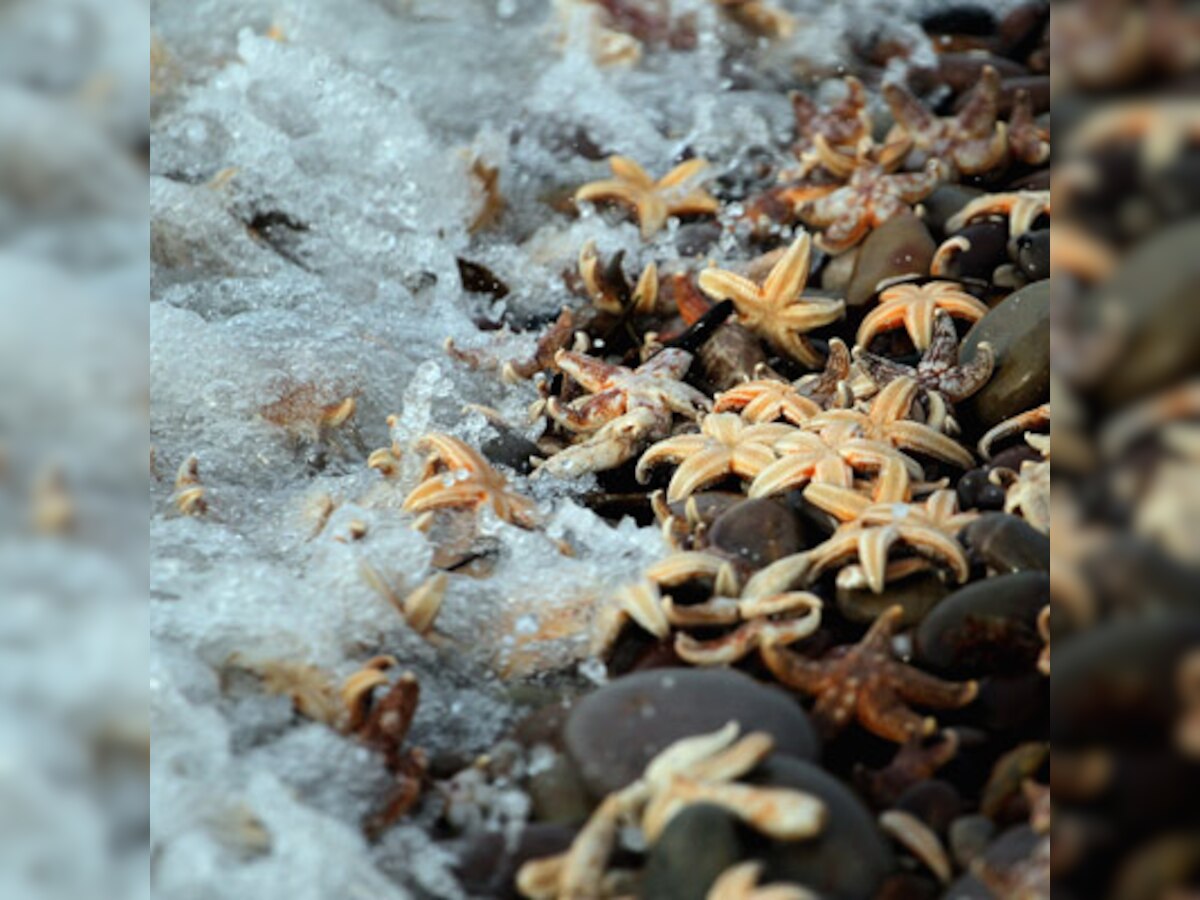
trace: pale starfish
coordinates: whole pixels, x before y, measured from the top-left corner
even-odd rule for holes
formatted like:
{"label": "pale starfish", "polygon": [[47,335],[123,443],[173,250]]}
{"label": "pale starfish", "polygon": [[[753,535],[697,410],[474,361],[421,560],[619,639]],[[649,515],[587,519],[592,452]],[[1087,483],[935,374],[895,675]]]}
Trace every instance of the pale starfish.
{"label": "pale starfish", "polygon": [[459,439],[443,433],[431,433],[422,437],[416,444],[417,451],[428,453],[421,481],[406,498],[403,504],[403,510],[419,513],[440,509],[459,507],[476,508],[486,504],[503,520],[529,529],[537,524],[536,509],[532,501],[509,489],[506,478],[496,470],[474,449]]}
{"label": "pale starfish", "polygon": [[844,301],[802,297],[809,273],[811,254],[811,236],[802,232],[775,264],[761,286],[742,276],[725,270],[709,268],[700,273],[698,281],[700,288],[715,300],[731,299],[736,307],[738,322],[812,369],[822,365],[822,357],[805,336],[810,331],[831,323],[844,315]]}
{"label": "pale starfish", "polygon": [[858,559],[858,566],[839,572],[839,584],[847,588],[865,586],[879,595],[888,581],[917,569],[910,564],[888,566],[888,555],[896,544],[905,545],[921,556],[945,564],[959,584],[965,582],[969,574],[969,565],[963,547],[946,531],[970,520],[970,514],[958,514],[951,491],[928,507],[904,502],[902,498],[881,497],[875,502],[850,489],[824,484],[810,484],[803,493],[806,501],[830,514],[841,523],[832,536],[810,551],[810,578],[852,559]]}
{"label": "pale starfish", "polygon": [[899,464],[898,475],[903,475],[906,487],[910,478],[920,478],[923,474],[920,465],[887,443],[859,438],[831,441],[818,432],[794,431],[773,446],[780,458],[761,470],[751,485],[748,495],[755,498],[781,494],[811,482],[831,484],[849,488],[855,484],[855,475],[882,473],[889,459]]}
{"label": "pale starfish", "polygon": [[759,881],[762,875],[763,863],[754,861],[746,861],[735,865],[725,870],[712,885],[707,896],[707,900],[818,900],[818,895],[805,887],[788,883],[778,883],[760,886]]}
{"label": "pale starfish", "polygon": [[856,343],[866,349],[879,333],[904,326],[917,351],[926,351],[933,339],[933,330],[936,311],[940,309],[955,317],[975,322],[988,312],[987,306],[952,282],[933,281],[924,285],[908,284],[895,285],[881,292],[878,306],[865,316],[857,332]]}
{"label": "pale starfish", "polygon": [[967,175],[981,174],[1005,162],[1008,154],[1007,128],[998,118],[1001,87],[999,74],[993,66],[984,66],[978,83],[960,112],[953,117],[938,117],[932,113],[900,83],[894,82],[884,86],[883,95],[897,123],[893,132],[909,135],[918,150],[935,159],[945,160]]}
{"label": "pale starfish", "polygon": [[1039,191],[1018,191],[983,195],[969,202],[945,223],[947,233],[957,232],[970,223],[989,218],[1005,219],[1009,224],[1010,237],[1017,237],[1031,230],[1034,223],[1042,216],[1051,215],[1051,191]]}
{"label": "pale starfish", "polygon": [[602,264],[594,240],[588,240],[581,248],[578,261],[578,269],[586,292],[595,307],[602,312],[618,316],[629,312],[635,315],[647,315],[653,312],[657,300],[659,283],[656,263],[652,261],[644,268],[635,285],[631,287],[622,268],[624,251],[619,251],[611,257],[607,264]]}
{"label": "pale starfish", "polygon": [[822,407],[815,401],[798,393],[788,382],[771,379],[760,379],[745,382],[715,396],[714,412],[739,410],[743,418],[752,423],[772,422],[782,419],[793,424],[799,424],[822,411]]}
{"label": "pale starfish", "polygon": [[817,240],[819,246],[831,254],[841,253],[856,245],[872,230],[904,212],[930,194],[947,176],[946,166],[937,159],[930,159],[922,172],[889,174],[884,166],[869,162],[854,169],[847,184],[825,195],[803,201],[796,209],[796,214],[808,225],[823,229]]}
{"label": "pale starfish", "polygon": [[909,420],[909,415],[920,391],[918,383],[912,378],[901,376],[891,381],[871,400],[868,413],[857,409],[828,410],[806,421],[802,426],[804,430],[817,431],[830,445],[859,437],[904,450],[915,451],[967,469],[975,462],[970,452],[956,441],[928,425]]}
{"label": "pale starfish", "polygon": [[808,659],[784,647],[770,646],[762,648],[761,655],[768,668],[785,685],[817,699],[813,712],[822,731],[829,736],[836,735],[855,718],[867,730],[886,740],[901,744],[937,732],[937,720],[912,711],[910,703],[936,708],[958,708],[970,703],[979,692],[976,682],[955,683],[941,680],[894,658],[891,640],[903,614],[903,608],[896,604],[880,615],[857,645],[836,647],[820,660]]}
{"label": "pale starfish", "polygon": [[649,238],[661,230],[670,216],[712,214],[719,211],[720,203],[706,191],[690,184],[709,164],[703,159],[688,160],[675,167],[658,181],[654,181],[641,166],[628,157],[612,156],[609,161],[614,177],[585,184],[575,192],[575,201],[615,201],[632,208],[636,213],[643,238]]}
{"label": "pale starfish", "polygon": [[668,485],[667,501],[672,502],[683,500],[704,487],[731,475],[751,479],[775,460],[776,456],[772,448],[777,441],[794,432],[790,426],[780,423],[747,424],[739,415],[728,413],[714,413],[703,418],[700,423],[701,433],[679,435],[655,444],[644,453],[637,465],[636,476],[641,483],[646,483],[650,469],[665,461],[682,462]]}

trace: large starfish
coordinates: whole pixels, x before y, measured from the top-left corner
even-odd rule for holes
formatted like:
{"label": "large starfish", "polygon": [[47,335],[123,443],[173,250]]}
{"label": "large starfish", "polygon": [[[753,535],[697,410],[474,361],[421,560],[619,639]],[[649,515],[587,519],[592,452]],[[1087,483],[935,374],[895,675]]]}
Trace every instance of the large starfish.
{"label": "large starfish", "polygon": [[915,380],[930,406],[929,417],[931,424],[940,430],[950,430],[952,405],[974,394],[990,379],[994,365],[994,357],[990,344],[982,341],[972,362],[960,364],[958,335],[950,315],[939,308],[934,315],[932,339],[916,366],[909,366],[866,351],[859,347],[854,349],[854,358],[861,370],[877,387],[882,388],[898,378],[907,377]]}
{"label": "large starfish", "polygon": [[932,341],[935,315],[940,308],[955,317],[975,322],[988,312],[987,306],[952,282],[933,281],[923,285],[907,284],[896,285],[881,292],[878,305],[865,316],[857,332],[856,343],[866,349],[879,333],[904,326],[917,351],[925,351]]}
{"label": "large starfish", "polygon": [[428,453],[421,481],[406,498],[403,504],[403,510],[420,513],[441,509],[459,507],[477,508],[488,504],[499,518],[522,527],[533,528],[537,521],[533,502],[509,489],[505,477],[491,466],[476,450],[457,438],[443,433],[430,433],[421,438],[416,445],[418,451]]}
{"label": "large starfish", "polygon": [[981,174],[1003,163],[1008,155],[1008,135],[1006,125],[997,121],[1001,91],[1000,76],[993,66],[984,66],[978,83],[960,112],[954,117],[939,117],[930,112],[908,89],[896,81],[884,86],[883,94],[897,124],[895,131],[909,135],[917,149],[932,158],[949,161],[960,172],[967,175]]}
{"label": "large starfish", "polygon": [[662,441],[649,448],[637,463],[636,477],[645,484],[650,469],[664,461],[682,462],[671,479],[667,495],[668,502],[682,501],[695,492],[732,474],[751,480],[774,461],[776,456],[772,448],[777,441],[793,432],[792,427],[781,423],[748,424],[738,415],[731,413],[714,413],[701,419],[701,433],[680,435]]}
{"label": "large starfish", "polygon": [[701,289],[716,300],[731,299],[735,305],[739,322],[775,346],[811,368],[822,365],[822,356],[805,336],[808,332],[837,320],[844,314],[844,301],[802,297],[809,273],[811,254],[811,236],[802,232],[772,268],[762,285],[729,271],[709,267],[700,273],[698,282]]}
{"label": "large starfish", "polygon": [[718,394],[714,403],[714,412],[724,412],[730,410],[739,410],[743,418],[752,423],[772,422],[782,419],[793,424],[799,424],[822,411],[822,407],[817,402],[799,393],[791,383],[772,379],[757,379],[745,382]]}
{"label": "large starfish", "polygon": [[615,201],[632,208],[638,218],[643,238],[649,238],[661,230],[670,215],[715,214],[720,208],[719,202],[706,191],[691,184],[697,175],[709,165],[704,159],[691,159],[675,167],[657,181],[653,180],[640,165],[628,157],[612,156],[608,161],[614,177],[585,184],[575,192],[575,201]]}
{"label": "large starfish", "polygon": [[909,209],[911,205],[926,198],[947,176],[946,166],[937,159],[930,159],[922,172],[889,174],[882,164],[867,162],[855,168],[847,184],[822,196],[799,203],[796,213],[807,225],[823,229],[817,240],[819,246],[831,254],[844,252],[859,243],[869,232]]}
{"label": "large starfish", "polygon": [[761,470],[748,491],[750,497],[765,497],[787,492],[811,482],[831,484],[847,488],[854,486],[856,474],[883,473],[889,460],[899,464],[892,477],[903,476],[906,488],[910,478],[920,478],[923,473],[920,465],[887,443],[859,438],[829,441],[821,433],[794,431],[774,445],[779,458]]}
{"label": "large starfish", "polygon": [[769,644],[760,649],[760,655],[771,672],[785,685],[817,699],[813,711],[819,725],[827,735],[836,735],[855,718],[865,729],[882,738],[902,744],[914,738],[933,734],[937,729],[936,719],[916,713],[909,703],[939,709],[959,708],[969,703],[977,696],[977,682],[954,683],[942,680],[896,660],[891,647],[891,639],[903,614],[903,608],[896,604],[881,614],[857,645],[837,647],[820,660],[808,659],[784,647]]}

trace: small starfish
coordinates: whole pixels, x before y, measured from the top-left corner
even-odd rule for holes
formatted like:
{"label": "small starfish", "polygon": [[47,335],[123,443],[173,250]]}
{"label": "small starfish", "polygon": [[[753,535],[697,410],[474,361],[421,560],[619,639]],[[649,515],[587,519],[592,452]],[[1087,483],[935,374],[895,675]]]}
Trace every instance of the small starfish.
{"label": "small starfish", "polygon": [[909,707],[910,703],[940,709],[959,708],[971,702],[979,692],[976,682],[955,683],[942,680],[896,660],[893,655],[891,640],[904,610],[897,604],[882,613],[857,645],[837,647],[820,660],[808,659],[786,648],[773,645],[763,647],[759,652],[766,666],[785,685],[817,699],[813,711],[821,728],[830,736],[838,734],[854,717],[865,729],[882,738],[902,745],[914,738],[933,734],[938,729],[935,718],[921,716]]}
{"label": "small starfish", "polygon": [[924,740],[917,738],[903,744],[889,763],[878,769],[869,769],[859,764],[854,767],[855,782],[877,807],[893,807],[901,796],[916,784],[932,779],[937,771],[957,756],[962,740],[958,732],[952,728],[941,732],[933,742],[927,744]]}
{"label": "small starfish", "polygon": [[595,307],[602,312],[619,316],[629,312],[635,315],[647,315],[653,312],[658,296],[658,284],[657,265],[652,261],[646,266],[635,285],[631,286],[622,268],[623,250],[613,255],[606,265],[601,263],[594,240],[589,240],[581,248],[578,261],[578,269],[587,295]]}
{"label": "small starfish", "polygon": [[808,95],[798,91],[790,91],[788,96],[792,104],[796,124],[798,140],[793,150],[798,157],[812,148],[817,137],[822,136],[830,146],[837,148],[856,147],[862,139],[870,136],[873,127],[872,118],[867,108],[868,100],[864,86],[860,80],[852,76],[842,78],[846,94],[838,101],[821,110]]}
{"label": "small starfish", "polygon": [[664,461],[682,462],[671,479],[667,495],[668,502],[682,501],[695,492],[732,474],[751,480],[776,459],[773,444],[793,431],[792,427],[779,423],[748,424],[738,415],[730,413],[717,413],[703,417],[700,424],[702,433],[679,435],[660,442],[649,448],[637,463],[636,476],[640,483],[646,483],[650,469]]}
{"label": "small starfish", "polygon": [[937,159],[929,159],[922,172],[889,174],[883,165],[869,162],[855,168],[847,184],[825,195],[801,202],[795,211],[801,220],[811,226],[824,229],[817,239],[818,246],[832,254],[841,253],[858,244],[869,232],[902,213],[929,195],[947,176],[946,166]]}
{"label": "small starfish", "polygon": [[835,407],[844,408],[852,405],[854,397],[848,383],[851,377],[851,351],[841,339],[836,337],[829,340],[829,351],[822,371],[803,375],[793,383],[800,394],[813,400],[826,409]]}
{"label": "small starfish", "polygon": [[510,523],[526,528],[534,528],[537,520],[533,502],[509,489],[506,478],[496,470],[475,450],[459,439],[443,433],[430,433],[421,438],[416,445],[418,452],[429,452],[420,482],[406,498],[402,508],[407,511],[421,513],[439,509],[462,507],[476,508],[485,504],[490,505],[497,516]]}
{"label": "small starfish", "polygon": [[934,322],[937,309],[944,310],[952,316],[974,322],[983,317],[988,311],[987,306],[952,282],[934,281],[924,285],[902,284],[885,289],[879,296],[879,305],[864,317],[856,337],[856,343],[866,349],[879,333],[904,326],[916,349],[923,352],[928,349],[933,339]]}
{"label": "small starfish", "polygon": [[900,376],[892,380],[871,400],[868,413],[857,409],[828,410],[808,420],[802,428],[820,433],[827,443],[836,444],[844,440],[863,438],[900,449],[919,452],[965,469],[975,462],[970,452],[956,441],[926,424],[907,420],[920,391],[918,383],[910,377]]}
{"label": "small starfish", "polygon": [[821,365],[821,356],[804,335],[808,332],[831,323],[844,315],[844,301],[801,297],[808,279],[811,255],[811,236],[802,232],[772,268],[761,286],[742,276],[723,270],[709,267],[700,273],[698,283],[702,291],[717,300],[731,299],[736,307],[739,322],[780,349],[811,368]]}
{"label": "small starfish", "polygon": [[1051,150],[1048,131],[1038,124],[1034,115],[1032,98],[1028,90],[1022,89],[1015,92],[1009,120],[1008,135],[1009,148],[1013,156],[1021,162],[1031,166],[1040,166],[1049,160]]}
{"label": "small starfish", "polygon": [[759,379],[745,382],[715,396],[714,412],[725,412],[731,410],[740,410],[742,417],[752,423],[773,422],[782,419],[793,424],[799,424],[822,411],[822,407],[815,401],[798,393],[794,386],[788,382],[771,379]]}
{"label": "small starfish", "polygon": [[1020,191],[986,194],[969,202],[946,222],[946,233],[953,233],[959,231],[970,223],[988,218],[1004,219],[1008,221],[1010,236],[1015,238],[1030,231],[1039,217],[1051,215],[1051,191]]}
{"label": "small starfish", "polygon": [[578,432],[592,432],[634,410],[648,409],[669,426],[671,411],[692,419],[710,408],[709,397],[682,381],[692,363],[693,355],[681,349],[669,348],[658,353],[634,370],[573,351],[561,350],[554,356],[556,365],[589,392],[590,396],[564,404],[556,398],[550,398],[546,405],[549,415],[566,428]]}
{"label": "small starfish", "polygon": [[746,861],[732,866],[724,871],[711,886],[706,900],[817,900],[818,895],[807,888],[789,883],[779,883],[760,886],[759,881],[762,875],[763,863],[754,861]]}
{"label": "small starfish", "polygon": [[649,238],[661,230],[669,216],[711,214],[719,212],[720,203],[705,190],[687,185],[709,164],[703,159],[686,160],[656,182],[634,160],[621,156],[611,156],[608,161],[615,177],[585,184],[576,191],[575,201],[616,201],[633,208],[640,224],[642,237]]}
{"label": "small starfish", "polygon": [[875,503],[853,490],[826,484],[810,484],[803,493],[806,501],[842,522],[831,537],[810,551],[809,577],[814,578],[829,568],[843,564],[849,559],[857,558],[857,565],[842,568],[838,575],[839,585],[845,588],[867,587],[876,594],[881,593],[888,582],[926,568],[924,561],[901,560],[889,565],[888,557],[893,545],[904,544],[921,556],[946,563],[958,583],[964,583],[969,575],[969,564],[964,551],[953,536],[976,516],[972,513],[958,513],[955,495],[949,491],[938,492],[927,507],[884,496],[877,496]]}
{"label": "small starfish", "polygon": [[915,367],[902,364],[855,347],[854,358],[861,370],[880,389],[900,377],[907,377],[916,381],[930,405],[929,418],[934,427],[944,431],[951,430],[950,407],[974,394],[990,379],[994,366],[994,357],[990,344],[982,341],[973,360],[965,364],[959,364],[959,340],[951,316],[943,310],[935,310],[932,340]]}
{"label": "small starfish", "polygon": [[894,131],[908,134],[917,149],[933,159],[947,160],[965,175],[982,174],[1003,163],[1008,155],[1008,137],[1006,125],[997,121],[1001,93],[1000,76],[993,66],[984,66],[978,83],[960,112],[954,117],[939,117],[930,112],[907,88],[896,82],[884,85],[883,94],[897,124]]}
{"label": "small starfish", "polygon": [[883,473],[889,460],[897,463],[906,489],[910,478],[920,478],[923,474],[920,465],[886,443],[864,439],[827,440],[823,434],[796,430],[773,445],[779,459],[762,469],[752,483],[748,493],[751,498],[765,497],[783,493],[812,482],[830,484],[851,489],[857,473]]}

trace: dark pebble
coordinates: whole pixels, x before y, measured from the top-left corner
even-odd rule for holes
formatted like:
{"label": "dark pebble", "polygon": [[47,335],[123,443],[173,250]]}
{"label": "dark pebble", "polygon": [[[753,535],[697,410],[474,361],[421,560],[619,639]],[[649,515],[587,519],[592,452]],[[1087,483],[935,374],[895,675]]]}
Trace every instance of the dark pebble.
{"label": "dark pebble", "polygon": [[736,559],[753,569],[759,569],[783,557],[799,552],[805,545],[803,530],[797,517],[786,504],[770,499],[747,499],[724,512],[714,523],[708,534],[708,544],[725,555]]}
{"label": "dark pebble", "polygon": [[1030,281],[1039,281],[1050,277],[1050,229],[1039,229],[1020,236],[1016,240],[1016,254],[1019,270]]}
{"label": "dark pebble", "polygon": [[981,429],[990,428],[1001,421],[1035,407],[1049,398],[1050,357],[1049,346],[1050,306],[1050,284],[1048,280],[1029,285],[1013,293],[975,324],[963,341],[960,357],[965,363],[974,360],[977,345],[984,341],[991,343],[997,366],[990,380],[962,406]]}
{"label": "dark pebble", "polygon": [[676,251],[682,256],[697,256],[705,254],[721,236],[721,227],[718,223],[710,221],[702,221],[684,224],[680,226],[677,232],[675,241]]}
{"label": "dark pebble", "polygon": [[1003,513],[987,513],[970,524],[964,531],[964,541],[973,553],[991,569],[1003,574],[1030,571],[1050,572],[1050,537],[1030,525],[1019,517]]}
{"label": "dark pebble", "polygon": [[517,871],[527,861],[557,854],[567,850],[576,835],[575,829],[557,825],[532,824],[525,827],[511,849],[507,846],[505,835],[499,832],[486,831],[478,833],[464,843],[454,869],[463,889],[471,896],[494,898],[498,900],[520,900],[522,895],[517,892],[514,882]]}
{"label": "dark pebble", "polygon": [[639,896],[643,900],[705,900],[712,885],[723,871],[739,862],[743,855],[736,817],[722,808],[706,804],[698,804],[684,809],[670,821],[649,853]]}
{"label": "dark pebble", "polygon": [[945,222],[956,214],[968,203],[983,195],[983,190],[958,184],[943,184],[934,190],[922,203],[926,213],[924,221],[936,233],[941,234],[945,233]]}
{"label": "dark pebble", "polygon": [[906,277],[927,275],[936,247],[927,227],[916,215],[907,214],[892,219],[871,233],[861,246],[846,292],[847,306],[861,306],[869,302],[881,284]]}
{"label": "dark pebble", "polygon": [[940,835],[945,835],[950,825],[961,813],[963,804],[961,796],[956,788],[948,782],[938,779],[932,779],[914,785],[904,792],[894,804],[895,808],[911,813],[928,825],[932,830]]}
{"label": "dark pebble", "polygon": [[1020,674],[1033,668],[1043,645],[1036,628],[1037,615],[1050,601],[1050,581],[1047,573],[1026,572],[994,577],[967,585],[948,597],[921,623],[915,634],[915,647],[918,659],[936,669],[958,678],[1002,674]]}
{"label": "dark pebble", "polygon": [[667,746],[681,738],[716,731],[730,721],[740,722],[743,732],[764,731],[775,737],[777,753],[812,760],[818,755],[818,740],[805,712],[787,693],[735,671],[679,668],[640,672],[619,678],[579,701],[572,711],[565,730],[565,744],[593,795],[604,796],[640,777],[650,759]]}
{"label": "dark pebble", "polygon": [[889,843],[880,832],[873,816],[853,792],[837,779],[814,764],[776,755],[767,760],[747,781],[803,790],[821,799],[827,806],[829,819],[823,833],[814,840],[772,844],[761,857],[766,863],[763,884],[778,880],[796,882],[812,888],[831,900],[866,900],[873,897],[885,877],[895,869],[895,859]]}
{"label": "dark pebble", "polygon": [[970,245],[965,249],[957,250],[949,256],[944,266],[942,275],[949,278],[991,282],[996,269],[1010,261],[1008,253],[1009,230],[1006,222],[994,219],[985,219],[967,224],[954,235],[963,237]]}
{"label": "dark pebble", "polygon": [[925,572],[889,584],[882,593],[877,594],[868,589],[845,589],[839,586],[836,595],[838,610],[850,621],[863,624],[871,623],[890,606],[898,604],[905,610],[901,625],[907,627],[919,623],[951,591],[946,583],[934,572]]}

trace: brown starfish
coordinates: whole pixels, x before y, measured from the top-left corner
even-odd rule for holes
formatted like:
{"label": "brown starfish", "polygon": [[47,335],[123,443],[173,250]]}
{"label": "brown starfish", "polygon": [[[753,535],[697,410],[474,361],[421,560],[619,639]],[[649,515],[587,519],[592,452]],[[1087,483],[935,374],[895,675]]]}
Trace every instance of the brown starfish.
{"label": "brown starfish", "polygon": [[930,406],[929,419],[933,426],[945,431],[950,421],[950,407],[974,394],[991,378],[995,358],[988,342],[980,343],[976,357],[969,363],[959,363],[959,341],[952,317],[942,309],[935,310],[932,339],[915,368],[866,351],[859,347],[854,349],[854,358],[862,372],[880,389],[900,377],[912,378],[920,387],[922,396]]}
{"label": "brown starfish", "polygon": [[801,395],[813,400],[824,408],[847,408],[853,404],[854,397],[848,383],[851,376],[851,352],[841,338],[830,338],[828,352],[822,371],[802,375],[793,385]]}
{"label": "brown starfish", "polygon": [[860,764],[855,767],[855,782],[878,807],[885,808],[893,806],[903,793],[916,784],[931,779],[938,770],[956,757],[962,741],[958,732],[953,729],[948,729],[941,732],[937,738],[928,743],[920,739],[913,739],[903,744],[889,763],[880,769],[868,769]]}
{"label": "brown starfish", "polygon": [[895,130],[911,137],[915,148],[933,159],[947,160],[962,174],[971,175],[981,174],[1003,163],[1008,155],[1008,138],[1006,125],[997,121],[1001,94],[1000,76],[993,66],[984,66],[980,80],[960,112],[953,117],[939,117],[930,112],[905,86],[895,82],[883,86],[884,97],[897,123]]}
{"label": "brown starfish", "polygon": [[421,783],[427,764],[424,754],[418,749],[404,749],[403,745],[417,709],[420,691],[418,683],[412,673],[404,673],[379,700],[368,699],[369,710],[364,721],[352,733],[366,746],[380,753],[388,771],[398,780],[382,809],[370,816],[364,826],[368,836],[377,836],[411,809],[420,795]]}
{"label": "brown starfish", "polygon": [[817,698],[814,713],[821,728],[829,737],[837,734],[855,717],[867,730],[884,739],[903,744],[916,737],[932,735],[937,729],[936,719],[913,712],[908,704],[912,703],[937,709],[959,708],[971,702],[978,692],[977,682],[953,683],[930,675],[894,658],[890,641],[903,614],[903,608],[896,604],[882,613],[857,645],[836,647],[820,660],[809,659],[784,647],[768,645],[759,649],[765,664],[782,683],[800,692]]}
{"label": "brown starfish", "polygon": [[832,254],[841,253],[856,245],[873,229],[906,211],[911,205],[925,199],[947,176],[947,167],[937,159],[930,159],[922,172],[889,174],[882,164],[868,162],[856,168],[846,184],[823,196],[806,200],[797,207],[796,214],[807,224],[824,230],[816,241],[821,248]]}

